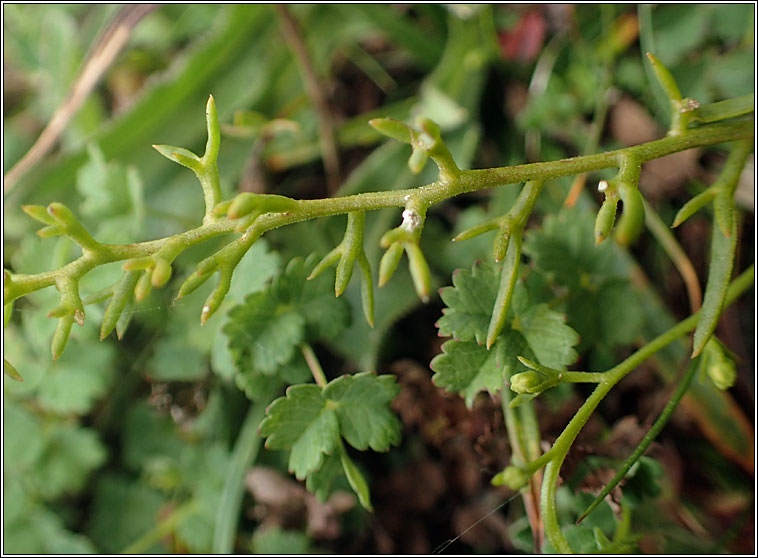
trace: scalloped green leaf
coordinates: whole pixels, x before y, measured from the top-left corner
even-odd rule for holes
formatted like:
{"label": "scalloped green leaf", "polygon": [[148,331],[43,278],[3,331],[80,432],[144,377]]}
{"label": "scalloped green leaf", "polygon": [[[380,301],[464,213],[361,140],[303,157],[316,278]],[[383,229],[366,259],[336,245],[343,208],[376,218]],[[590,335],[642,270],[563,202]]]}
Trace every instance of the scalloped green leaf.
{"label": "scalloped green leaf", "polygon": [[370,447],[376,451],[387,451],[391,445],[400,443],[401,423],[389,408],[399,389],[393,376],[377,376],[369,371],[351,376],[343,376],[332,381],[323,388],[312,384],[291,385],[285,395],[271,404],[259,429],[260,434],[267,438],[266,447],[272,449],[291,449],[288,468],[301,480],[321,467],[326,457],[333,454],[341,437],[357,449],[364,450]]}
{"label": "scalloped green leaf", "polygon": [[546,217],[541,230],[530,231],[525,240],[524,250],[534,261],[536,271],[545,276],[553,287],[568,290],[570,294],[565,305],[568,323],[581,335],[580,351],[602,347],[609,347],[632,342],[643,320],[637,294],[632,287],[624,267],[624,258],[619,247],[609,241],[596,246],[594,235],[594,216],[590,212],[577,209],[563,210],[558,214]]}
{"label": "scalloped green leaf", "polygon": [[298,259],[291,261],[287,267],[266,289],[249,295],[244,302],[231,309],[228,320],[223,329],[229,341],[229,348],[239,371],[251,370],[273,376],[281,367],[292,359],[300,343],[332,338],[340,333],[347,323],[349,310],[343,300],[335,298],[330,281],[326,276],[310,281],[306,279],[315,262],[312,257],[305,261]]}
{"label": "scalloped green leaf", "polygon": [[495,395],[519,365],[517,356],[533,357],[544,365],[560,369],[574,362],[578,356],[573,347],[579,342],[579,335],[565,323],[565,317],[542,303],[535,305],[523,281],[518,281],[514,289],[513,300],[504,328],[489,352],[481,343],[486,334],[490,316],[497,292],[499,265],[487,263],[476,263],[471,270],[458,270],[453,279],[456,288],[442,289],[442,299],[448,306],[438,324],[440,335],[454,334],[455,339],[443,344],[443,353],[432,360],[431,367],[435,373],[433,382],[448,391],[460,393],[465,399],[468,406],[472,405],[475,395],[482,390]]}
{"label": "scalloped green leaf", "polygon": [[391,445],[399,444],[401,436],[401,425],[397,418],[390,410],[390,404],[401,388],[395,382],[394,376],[388,375],[377,376],[369,371],[349,376],[343,376],[332,381],[324,388],[323,396],[328,400],[336,402],[336,411],[339,421],[341,434],[350,445],[359,450],[370,448],[378,452],[387,451]]}
{"label": "scalloped green leaf", "polygon": [[443,309],[443,316],[437,321],[440,336],[449,336],[461,341],[468,341],[474,339],[480,344],[484,343],[489,325],[490,317],[497,293],[499,282],[499,274],[491,272],[492,264],[477,262],[472,267],[471,271],[460,269],[454,272],[452,278],[453,286],[440,289],[440,296],[447,307]]}

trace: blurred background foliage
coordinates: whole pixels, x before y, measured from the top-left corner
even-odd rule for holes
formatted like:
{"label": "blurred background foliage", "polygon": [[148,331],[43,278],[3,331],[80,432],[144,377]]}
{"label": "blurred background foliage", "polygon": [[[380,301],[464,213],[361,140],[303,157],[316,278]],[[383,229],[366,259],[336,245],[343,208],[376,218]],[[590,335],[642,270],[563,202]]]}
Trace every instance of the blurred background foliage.
{"label": "blurred background foliage", "polygon": [[[77,255],[69,240],[39,239],[20,204],[65,202],[101,242],[133,242],[175,234],[199,223],[204,206],[193,176],[152,151],[151,144],[173,144],[201,152],[205,141],[204,102],[213,93],[223,128],[219,165],[225,198],[244,190],[307,198],[411,187],[435,180],[431,164],[417,177],[407,171],[407,147],[383,140],[366,122],[376,116],[428,116],[438,122],[460,167],[479,168],[562,158],[656,139],[665,133],[668,110],[648,75],[641,54],[652,50],[671,70],[684,94],[705,103],[754,92],[754,5],[667,4],[663,5],[289,5],[325,99],[339,152],[339,191],[331,190],[321,161],[320,117],[274,9],[266,5],[164,4],[133,17],[137,5],[3,5],[3,170],[7,177],[78,83],[83,61],[102,56],[109,23],[127,21],[128,40],[46,154],[4,189],[4,267],[22,274],[57,268]],[[173,304],[177,284],[214,245],[195,247],[177,261],[172,283],[131,310],[131,326],[121,341],[97,339],[103,304],[91,305],[60,360],[52,363],[48,349],[55,322],[44,317],[56,298],[48,289],[18,301],[4,333],[4,354],[25,380],[3,379],[3,545],[7,553],[212,552],[223,488],[247,409],[264,405],[240,380],[221,328],[231,307],[262,288],[294,257],[327,251],[340,240],[345,218],[332,218],[272,231],[245,256],[222,310],[201,329],[198,317],[207,288]],[[360,370],[394,373],[404,388],[395,405],[405,425],[403,444],[386,455],[355,455],[370,482],[376,513],[367,515],[350,496],[343,478],[325,502],[312,497],[286,473],[286,454],[262,450],[246,477],[243,501],[231,511],[238,525],[225,551],[266,553],[427,553],[458,535],[449,552],[532,552],[531,532],[520,499],[467,530],[510,495],[487,484],[508,461],[509,451],[497,405],[482,396],[471,409],[431,385],[428,361],[440,350],[434,327],[442,302],[420,305],[403,270],[377,294],[377,326],[371,331],[360,317],[360,294],[352,283],[345,295],[354,316],[349,328],[315,349],[330,378]],[[625,502],[634,501],[633,530],[641,535],[638,550],[653,553],[753,552],[753,457],[754,361],[753,299],[748,297],[725,314],[717,333],[740,358],[740,379],[728,395],[701,381],[625,487]],[[665,253],[649,235],[630,253],[618,251],[611,264],[632,280],[607,286],[605,315],[593,298],[577,298],[564,309],[582,337],[582,359],[592,369],[603,369],[690,311],[681,280]],[[683,340],[637,371],[613,392],[586,428],[565,469],[559,504],[569,526],[614,465],[624,458],[661,407],[687,351]],[[423,240],[437,287],[449,284],[452,271],[489,257],[489,238],[451,245],[454,233],[508,208],[516,196],[514,187],[464,196],[431,211]],[[664,221],[715,177],[726,154],[721,148],[684,152],[644,166],[641,187]],[[550,217],[526,246],[535,259],[567,231],[591,227],[596,174],[590,177],[573,213]],[[562,387],[537,400],[543,438],[553,440],[576,409],[582,392]],[[704,284],[710,217],[701,213],[675,232]],[[744,211],[737,266],[750,264],[755,244],[751,173],[737,194]],[[593,549],[592,526],[611,532],[619,510],[605,505],[584,524],[566,531],[576,549]],[[387,210],[368,215],[365,249],[376,266],[379,236],[399,220],[399,211]],[[574,177],[550,182],[537,206],[539,216],[559,214]],[[86,276],[85,294],[117,281],[121,269],[116,263]],[[611,335],[592,324],[623,323],[630,327]],[[578,255],[593,249],[578,242],[561,253]]]}

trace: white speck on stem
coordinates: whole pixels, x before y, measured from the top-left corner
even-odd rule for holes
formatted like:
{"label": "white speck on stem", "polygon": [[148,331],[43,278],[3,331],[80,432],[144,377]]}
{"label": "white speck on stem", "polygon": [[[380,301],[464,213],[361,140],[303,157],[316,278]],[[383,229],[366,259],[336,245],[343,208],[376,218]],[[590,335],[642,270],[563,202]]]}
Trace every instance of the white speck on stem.
{"label": "white speck on stem", "polygon": [[405,209],[402,215],[403,219],[402,227],[410,232],[414,231],[417,228],[421,225],[421,218],[418,213],[414,211],[409,209]]}
{"label": "white speck on stem", "polygon": [[606,180],[601,180],[598,184],[598,191],[603,192],[610,186]]}

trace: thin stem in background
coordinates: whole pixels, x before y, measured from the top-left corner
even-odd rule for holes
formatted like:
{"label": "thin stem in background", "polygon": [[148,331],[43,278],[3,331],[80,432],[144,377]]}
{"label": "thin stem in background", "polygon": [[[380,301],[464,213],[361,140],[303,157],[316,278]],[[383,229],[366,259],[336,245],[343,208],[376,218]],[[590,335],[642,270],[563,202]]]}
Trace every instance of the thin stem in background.
{"label": "thin stem in background", "polygon": [[135,4],[122,7],[93,48],[89,57],[71,87],[64,101],[60,104],[34,144],[26,153],[4,176],[4,193],[9,194],[24,175],[49,153],[68,124],[83,104],[87,97],[128,42],[135,26],[147,15],[160,6],[156,4]]}
{"label": "thin stem in background", "polygon": [[212,549],[213,554],[230,554],[234,552],[234,538],[236,533],[245,486],[244,479],[245,473],[255,461],[262,445],[262,439],[258,434],[257,428],[265,416],[266,403],[272,399],[274,395],[264,396],[259,401],[253,402],[245,418],[236,442],[228,467],[222,492],[216,513]]}
{"label": "thin stem in background", "polygon": [[696,271],[690,260],[675,238],[670,229],[660,218],[656,212],[643,200],[645,211],[645,223],[648,229],[672,261],[681,276],[686,288],[689,300],[691,313],[698,311],[701,305],[702,292]]}
{"label": "thin stem in background", "polygon": [[328,191],[330,195],[336,192],[340,185],[340,168],[338,152],[335,137],[333,118],[326,96],[321,87],[297,23],[286,6],[277,3],[274,7],[278,16],[284,38],[296,57],[307,93],[315,107],[319,122],[319,135],[322,152]]}
{"label": "thin stem in background", "polygon": [[310,370],[317,385],[322,388],[327,385],[326,377],[320,364],[312,348],[307,344],[301,344],[301,350]]}

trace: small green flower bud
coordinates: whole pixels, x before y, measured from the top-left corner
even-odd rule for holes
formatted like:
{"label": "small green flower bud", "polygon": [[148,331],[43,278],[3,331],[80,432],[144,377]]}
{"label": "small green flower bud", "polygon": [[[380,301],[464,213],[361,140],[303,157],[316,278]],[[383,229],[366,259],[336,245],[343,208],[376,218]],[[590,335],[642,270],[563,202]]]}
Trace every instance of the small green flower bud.
{"label": "small green flower bud", "polygon": [[504,485],[515,491],[520,489],[527,485],[531,476],[528,472],[516,466],[510,465],[504,470],[496,475],[491,482],[494,486],[500,486]]}
{"label": "small green flower bud", "polygon": [[513,375],[510,380],[510,387],[512,391],[520,394],[535,393],[540,393],[544,378],[542,378],[538,372],[531,370]]}
{"label": "small green flower bud", "polygon": [[716,387],[721,390],[726,390],[732,387],[736,380],[736,369],[733,363],[722,361],[718,361],[710,364],[707,370],[707,374]]}
{"label": "small green flower bud", "polygon": [[716,387],[721,390],[726,390],[732,387],[736,381],[737,373],[734,360],[730,358],[722,344],[715,338],[711,336],[704,349],[702,359],[702,366],[706,374]]}
{"label": "small green flower bud", "polygon": [[242,193],[233,199],[227,211],[227,216],[231,219],[239,219],[248,215],[259,215],[265,213],[280,213],[294,210],[297,206],[297,201],[287,197],[271,194]]}

